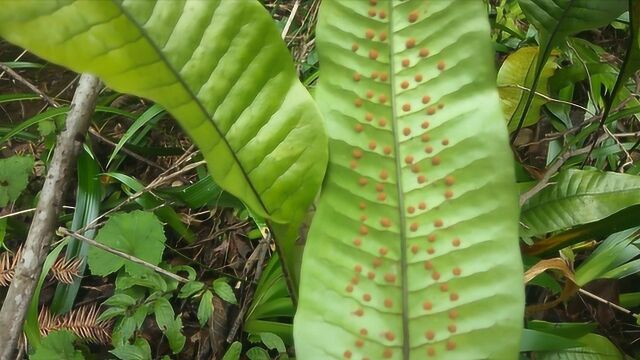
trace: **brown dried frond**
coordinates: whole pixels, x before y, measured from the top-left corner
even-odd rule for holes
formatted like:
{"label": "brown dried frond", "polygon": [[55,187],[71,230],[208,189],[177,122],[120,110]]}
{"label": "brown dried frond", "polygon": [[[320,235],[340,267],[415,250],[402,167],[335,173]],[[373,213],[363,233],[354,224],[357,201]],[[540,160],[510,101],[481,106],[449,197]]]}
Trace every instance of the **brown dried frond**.
{"label": "brown dried frond", "polygon": [[89,342],[99,344],[106,345],[110,343],[110,331],[111,321],[105,321],[97,322],[99,316],[98,307],[94,304],[91,305],[84,306],[74,309],[68,313],[60,316],[51,315],[48,309],[44,308],[40,311],[39,320],[40,333],[45,337],[50,331],[61,330],[66,330],[70,331],[82,339]]}
{"label": "brown dried frond", "polygon": [[82,259],[78,258],[74,258],[68,259],[62,257],[58,258],[51,268],[51,273],[54,278],[59,281],[66,284],[70,284],[74,282],[74,277],[80,277],[79,270],[82,263]]}
{"label": "brown dried frond", "polygon": [[22,247],[19,247],[13,256],[9,251],[3,252],[0,256],[0,286],[9,286],[14,276],[17,263],[20,258],[22,250]]}

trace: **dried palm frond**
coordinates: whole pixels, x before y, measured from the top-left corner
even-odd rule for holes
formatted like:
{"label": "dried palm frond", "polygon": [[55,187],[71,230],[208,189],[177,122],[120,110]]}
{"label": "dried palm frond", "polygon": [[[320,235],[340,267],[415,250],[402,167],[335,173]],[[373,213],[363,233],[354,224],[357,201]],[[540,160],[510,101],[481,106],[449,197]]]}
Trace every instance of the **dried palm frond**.
{"label": "dried palm frond", "polygon": [[0,256],[0,286],[9,286],[9,285],[13,279],[15,272],[15,268],[17,265],[17,263],[20,258],[22,250],[22,247],[19,247],[13,256],[9,251],[3,252]]}
{"label": "dried palm frond", "polygon": [[67,330],[84,340],[92,343],[105,345],[110,343],[110,333],[111,321],[97,321],[99,314],[97,305],[93,304],[94,305],[84,306],[74,309],[68,313],[60,316],[55,316],[50,313],[46,307],[41,310],[38,318],[41,336],[45,336],[52,331],[61,330]]}
{"label": "dried palm frond", "polygon": [[51,268],[51,273],[54,278],[59,281],[66,284],[70,284],[74,282],[74,277],[80,277],[79,270],[82,263],[82,259],[78,258],[74,258],[68,259],[62,257],[58,258]]}

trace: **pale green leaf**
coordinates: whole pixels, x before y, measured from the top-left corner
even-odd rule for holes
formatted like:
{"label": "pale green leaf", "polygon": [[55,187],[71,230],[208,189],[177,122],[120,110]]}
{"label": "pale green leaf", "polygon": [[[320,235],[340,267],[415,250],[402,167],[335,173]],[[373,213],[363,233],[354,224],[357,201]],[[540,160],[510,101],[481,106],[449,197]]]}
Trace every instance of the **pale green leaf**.
{"label": "pale green leaf", "polygon": [[41,345],[37,348],[35,353],[29,357],[32,360],[49,360],[53,359],[62,360],[84,360],[84,357],[80,351],[75,349],[73,344],[77,337],[69,331],[65,330],[61,330],[59,331],[54,331],[42,339]]}
{"label": "pale green leaf", "polygon": [[214,292],[223,300],[229,303],[233,304],[237,304],[237,300],[234,292],[230,285],[223,279],[216,279],[212,285]]}
{"label": "pale green leaf", "polygon": [[213,294],[208,290],[203,293],[203,294],[197,310],[197,317],[202,328],[205,325],[211,316],[213,312],[214,308],[212,300],[213,300]]}
{"label": "pale green leaf", "polygon": [[0,159],[0,207],[7,206],[8,202],[15,201],[26,187],[28,183],[28,179],[34,164],[34,158],[27,156],[13,156],[4,159]]}

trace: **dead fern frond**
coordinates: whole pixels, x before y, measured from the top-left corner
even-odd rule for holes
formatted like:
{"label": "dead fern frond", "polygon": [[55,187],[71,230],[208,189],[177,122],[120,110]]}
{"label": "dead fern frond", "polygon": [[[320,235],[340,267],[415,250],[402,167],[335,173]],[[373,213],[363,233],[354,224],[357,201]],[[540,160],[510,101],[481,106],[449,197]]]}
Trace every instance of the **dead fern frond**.
{"label": "dead fern frond", "polygon": [[98,322],[99,311],[97,306],[94,304],[88,306],[84,306],[74,309],[68,313],[61,316],[54,316],[45,307],[41,310],[38,318],[41,335],[45,336],[52,331],[61,330],[67,330],[73,333],[81,339],[92,343],[106,345],[110,343],[110,333],[111,321],[106,321]]}
{"label": "dead fern frond", "polygon": [[9,286],[14,276],[17,263],[21,256],[22,248],[20,247],[13,255],[8,251],[3,252],[0,256],[0,286],[4,287]]}
{"label": "dead fern frond", "polygon": [[80,267],[82,263],[82,259],[76,258],[67,259],[64,257],[59,257],[56,261],[52,266],[50,271],[52,276],[57,280],[63,283],[67,284],[71,284],[74,282],[74,278],[80,276],[79,271]]}

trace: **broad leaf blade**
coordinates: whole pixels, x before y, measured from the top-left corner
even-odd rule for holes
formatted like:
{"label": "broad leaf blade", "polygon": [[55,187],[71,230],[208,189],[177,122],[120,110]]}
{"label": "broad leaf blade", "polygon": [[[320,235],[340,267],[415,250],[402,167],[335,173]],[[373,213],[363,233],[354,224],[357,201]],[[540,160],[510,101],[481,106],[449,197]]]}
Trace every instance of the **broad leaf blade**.
{"label": "broad leaf blade", "polygon": [[160,105],[173,115],[203,152],[214,180],[225,190],[241,199],[256,213],[274,222],[291,224],[274,231],[290,275],[295,276],[295,229],[319,189],[327,163],[326,137],[317,107],[303,85],[298,81],[291,58],[268,12],[256,1],[189,0],[163,1],[116,0],[94,1],[23,1],[3,0],[0,16],[0,35],[50,61],[67,66],[75,71],[95,73],[115,90],[148,98]]}
{"label": "broad leaf blade", "polygon": [[316,94],[319,105],[325,111],[331,151],[330,166],[305,249],[299,306],[294,325],[297,356],[302,359],[419,359],[431,354],[443,359],[515,359],[518,353],[523,309],[522,265],[518,249],[517,232],[518,212],[512,160],[496,88],[486,14],[481,1],[466,1],[463,7],[452,1],[391,1],[349,2],[329,0],[322,3],[317,36],[322,71]]}

